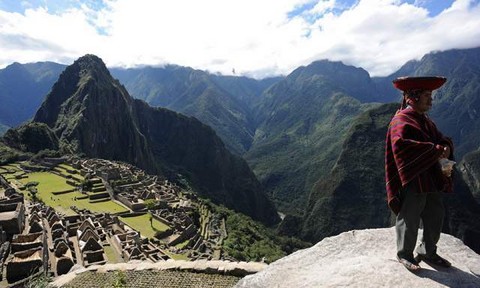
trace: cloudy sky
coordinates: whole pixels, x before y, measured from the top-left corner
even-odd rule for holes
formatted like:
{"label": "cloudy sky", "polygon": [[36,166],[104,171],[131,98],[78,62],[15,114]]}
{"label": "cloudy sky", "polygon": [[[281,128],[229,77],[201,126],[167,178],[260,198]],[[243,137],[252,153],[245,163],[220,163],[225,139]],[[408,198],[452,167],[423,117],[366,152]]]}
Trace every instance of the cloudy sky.
{"label": "cloudy sky", "polygon": [[175,64],[227,75],[243,75],[258,78],[289,73],[294,69],[320,59],[329,59],[364,68],[373,76],[385,76],[394,72],[407,61],[420,58],[431,51],[441,51],[456,48],[480,47],[480,0],[237,0],[84,0],[80,1],[68,0],[0,0],[0,69],[14,62],[24,63],[42,61],[51,61],[67,64],[88,53],[101,57],[108,66],[134,67],[138,65],[154,65]]}

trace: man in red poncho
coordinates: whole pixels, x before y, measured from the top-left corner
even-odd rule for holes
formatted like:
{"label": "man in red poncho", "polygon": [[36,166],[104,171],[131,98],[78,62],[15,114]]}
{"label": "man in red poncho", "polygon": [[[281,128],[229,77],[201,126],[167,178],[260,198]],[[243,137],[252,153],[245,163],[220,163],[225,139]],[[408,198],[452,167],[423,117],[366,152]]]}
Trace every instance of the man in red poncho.
{"label": "man in red poncho", "polygon": [[[450,139],[441,134],[426,113],[432,107],[432,91],[442,86],[447,80],[443,77],[401,77],[393,81],[394,86],[403,91],[403,103],[389,124],[386,140],[385,165],[387,200],[389,206],[396,215],[397,259],[408,269],[414,271],[421,269],[418,263],[422,260],[428,263],[444,267],[452,266],[448,261],[437,254],[437,245],[443,224],[444,210],[442,196],[443,192],[452,192],[451,170],[443,172],[439,160],[453,157],[453,145]],[[413,256],[416,243],[420,220],[423,222],[423,233],[421,243],[417,249],[417,257]]]}

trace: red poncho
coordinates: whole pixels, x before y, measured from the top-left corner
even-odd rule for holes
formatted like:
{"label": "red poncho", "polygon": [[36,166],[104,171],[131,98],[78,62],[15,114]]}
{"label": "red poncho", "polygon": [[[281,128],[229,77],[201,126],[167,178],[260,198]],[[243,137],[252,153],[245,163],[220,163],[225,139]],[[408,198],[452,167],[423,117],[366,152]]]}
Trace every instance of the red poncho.
{"label": "red poncho", "polygon": [[417,113],[411,107],[398,111],[392,119],[388,128],[386,140],[385,163],[385,172],[387,196],[388,205],[396,215],[401,209],[401,203],[398,196],[401,188],[414,181],[418,192],[423,193],[439,191],[452,192],[452,183],[451,178],[443,175],[438,160],[444,149],[444,146],[449,146],[451,151],[450,155],[453,155],[453,145],[450,139],[442,135],[438,130],[435,125],[426,115]]}

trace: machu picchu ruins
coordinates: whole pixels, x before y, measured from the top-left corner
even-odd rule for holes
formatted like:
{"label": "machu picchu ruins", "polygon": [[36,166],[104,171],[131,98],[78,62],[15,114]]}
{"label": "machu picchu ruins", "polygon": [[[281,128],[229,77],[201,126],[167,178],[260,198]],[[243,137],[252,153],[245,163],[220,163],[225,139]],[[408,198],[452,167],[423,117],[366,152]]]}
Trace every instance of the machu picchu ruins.
{"label": "machu picchu ruins", "polygon": [[0,277],[10,285],[16,285],[42,273],[54,277],[68,273],[72,267],[87,267],[112,263],[126,263],[133,260],[140,260],[155,263],[171,259],[194,260],[236,260],[222,253],[222,242],[227,236],[225,220],[210,211],[207,206],[190,190],[159,176],[148,175],[143,171],[129,164],[99,159],[82,159],[74,157],[62,157],[27,161],[0,166]]}

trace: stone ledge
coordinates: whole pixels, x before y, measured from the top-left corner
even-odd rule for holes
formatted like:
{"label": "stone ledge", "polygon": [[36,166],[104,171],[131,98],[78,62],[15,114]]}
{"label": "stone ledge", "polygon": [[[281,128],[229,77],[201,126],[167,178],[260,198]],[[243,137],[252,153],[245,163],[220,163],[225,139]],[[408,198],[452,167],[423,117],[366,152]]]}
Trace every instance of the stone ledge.
{"label": "stone ledge", "polygon": [[123,263],[99,265],[93,265],[87,268],[81,267],[77,269],[73,268],[69,273],[58,277],[49,285],[52,287],[60,287],[67,284],[71,281],[78,275],[88,271],[100,273],[106,273],[114,271],[124,271],[133,270],[137,271],[148,270],[174,270],[194,272],[198,273],[215,274],[228,275],[240,277],[256,273],[266,268],[269,264],[257,262],[236,262],[217,260],[207,261],[209,260],[202,260],[190,261],[169,259],[168,261],[153,263],[146,261],[133,260],[127,263]]}

